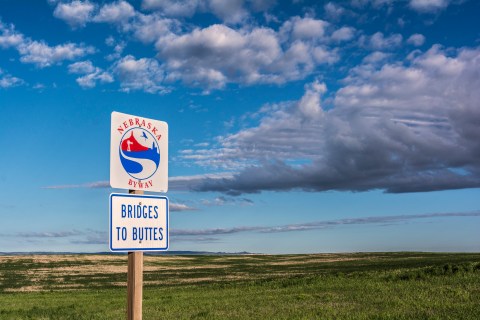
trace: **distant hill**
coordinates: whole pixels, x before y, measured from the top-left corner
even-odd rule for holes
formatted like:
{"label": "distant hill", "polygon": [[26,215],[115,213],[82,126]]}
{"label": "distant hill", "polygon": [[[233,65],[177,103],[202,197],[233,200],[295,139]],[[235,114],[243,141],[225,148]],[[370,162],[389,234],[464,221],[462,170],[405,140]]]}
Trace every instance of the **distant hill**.
{"label": "distant hill", "polygon": [[[37,251],[32,252],[0,252],[0,256],[13,255],[13,256],[24,255],[83,255],[81,254],[88,255],[96,254],[103,255],[123,255],[127,252],[68,252],[59,252]],[[164,252],[144,252],[145,255],[242,255],[253,254],[249,252],[236,252],[232,253],[226,252],[219,252],[197,251],[168,251]]]}

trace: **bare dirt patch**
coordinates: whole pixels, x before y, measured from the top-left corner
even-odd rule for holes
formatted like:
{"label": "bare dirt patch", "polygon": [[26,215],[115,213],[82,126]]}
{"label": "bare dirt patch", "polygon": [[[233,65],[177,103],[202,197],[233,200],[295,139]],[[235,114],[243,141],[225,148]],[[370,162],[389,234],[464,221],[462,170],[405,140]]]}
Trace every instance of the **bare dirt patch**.
{"label": "bare dirt patch", "polygon": [[144,255],[144,261],[149,262],[171,262],[186,261],[190,261],[195,259],[194,257],[178,256],[152,256]]}
{"label": "bare dirt patch", "polygon": [[30,292],[41,291],[43,288],[40,286],[24,286],[20,288],[11,288],[4,290],[7,292]]}
{"label": "bare dirt patch", "polygon": [[265,264],[269,265],[301,265],[319,263],[329,263],[345,261],[364,260],[366,259],[362,258],[350,258],[344,257],[346,258],[340,258],[316,259],[312,259],[298,260],[300,259],[295,260],[291,260],[274,262],[269,262]]}

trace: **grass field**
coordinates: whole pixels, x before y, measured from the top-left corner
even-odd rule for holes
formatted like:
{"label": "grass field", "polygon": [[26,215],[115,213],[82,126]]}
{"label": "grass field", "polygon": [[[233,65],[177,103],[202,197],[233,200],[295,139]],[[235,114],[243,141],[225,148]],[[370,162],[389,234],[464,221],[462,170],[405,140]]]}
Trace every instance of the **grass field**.
{"label": "grass field", "polygon": [[[480,319],[480,254],[386,253],[282,255],[247,255],[145,256],[143,314],[143,319]],[[126,285],[127,257],[123,255],[28,255],[22,256],[0,256],[0,319],[124,319],[126,312]]]}

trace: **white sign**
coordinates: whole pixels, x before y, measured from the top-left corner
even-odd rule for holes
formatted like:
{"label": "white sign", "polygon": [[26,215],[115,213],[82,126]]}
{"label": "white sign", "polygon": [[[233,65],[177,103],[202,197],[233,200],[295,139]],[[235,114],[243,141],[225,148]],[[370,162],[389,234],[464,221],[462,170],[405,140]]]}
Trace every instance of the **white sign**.
{"label": "white sign", "polygon": [[115,188],[161,192],[167,192],[168,188],[168,124],[165,122],[116,112],[112,112],[111,119],[110,185]]}
{"label": "white sign", "polygon": [[109,242],[111,251],[161,251],[168,250],[169,240],[169,209],[168,198],[164,196],[151,196],[131,194],[110,194],[110,233]]}

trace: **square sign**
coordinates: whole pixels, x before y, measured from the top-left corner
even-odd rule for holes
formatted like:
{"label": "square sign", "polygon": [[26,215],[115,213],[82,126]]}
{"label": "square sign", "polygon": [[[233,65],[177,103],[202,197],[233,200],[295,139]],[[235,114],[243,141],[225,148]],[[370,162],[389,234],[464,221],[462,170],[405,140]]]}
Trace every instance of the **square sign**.
{"label": "square sign", "polygon": [[110,194],[110,228],[109,245],[111,251],[163,251],[168,250],[169,240],[169,209],[168,198],[163,196],[150,196],[131,194]]}
{"label": "square sign", "polygon": [[116,188],[160,192],[167,192],[168,188],[168,124],[165,122],[116,112],[112,112],[111,119],[110,182],[111,187]]}

